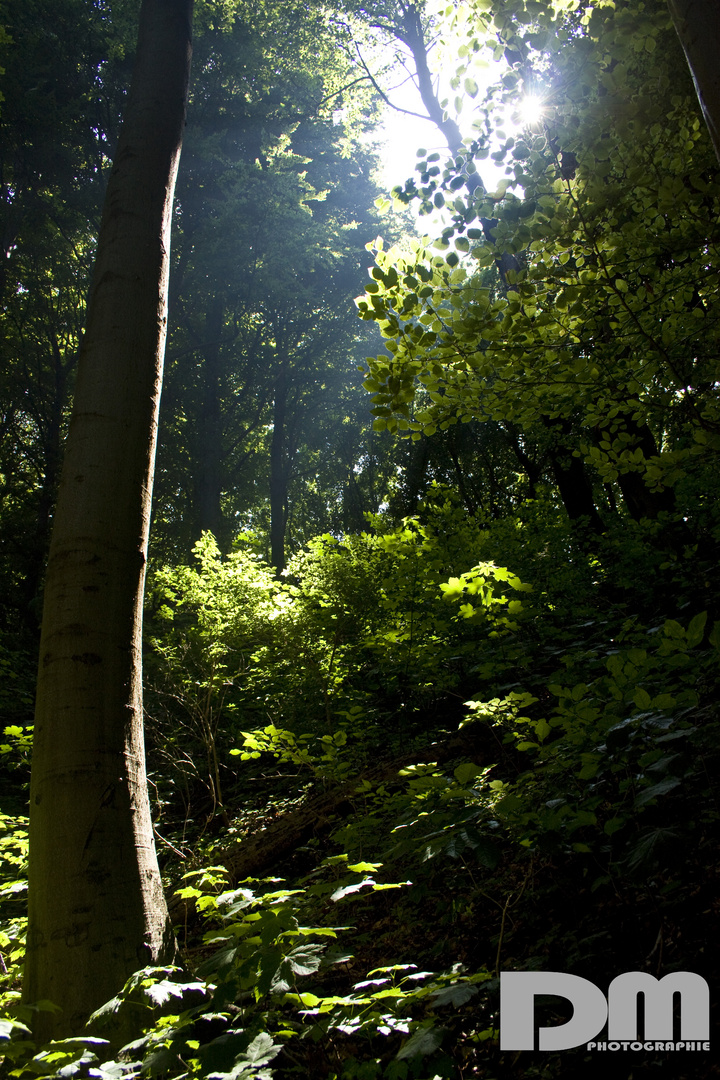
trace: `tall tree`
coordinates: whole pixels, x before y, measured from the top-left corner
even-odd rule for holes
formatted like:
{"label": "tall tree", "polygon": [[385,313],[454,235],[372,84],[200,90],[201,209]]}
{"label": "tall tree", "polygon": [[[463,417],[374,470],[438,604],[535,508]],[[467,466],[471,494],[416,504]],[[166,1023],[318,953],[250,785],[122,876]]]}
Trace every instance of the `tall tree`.
{"label": "tall tree", "polygon": [[[378,233],[372,153],[362,141],[374,112],[337,42],[326,12],[320,6],[267,2],[261,21],[247,0],[234,0],[222,25],[202,26],[208,10],[199,12],[194,53],[196,63],[177,199],[176,257],[165,398],[161,425],[153,544],[185,555],[203,530],[211,530],[225,551],[240,528],[273,535],[274,565],[283,566],[283,543],[298,488],[298,471],[308,466],[303,443],[316,432],[309,413],[344,392],[337,368],[355,369],[347,358],[359,331],[352,300],[362,286],[370,259],[365,245]],[[363,92],[367,106],[362,122],[352,125],[344,116]]]}
{"label": "tall tree", "polygon": [[[408,3],[403,0],[371,0],[358,5],[350,2],[349,10],[372,30],[381,32],[389,43],[401,44],[408,56],[400,61],[409,71],[420,97],[426,117],[441,133],[453,158],[463,160],[463,168],[454,179],[454,190],[459,196],[461,187],[471,196],[486,189],[476,164],[465,162],[465,143],[458,121],[449,109],[447,101],[441,100],[440,79],[431,70],[430,52],[442,33],[443,20],[429,12],[424,0]],[[551,433],[548,447],[554,482],[570,519],[588,524],[594,533],[603,532],[603,523],[595,505],[591,483],[582,460],[573,456],[566,431],[558,431],[558,424],[545,415],[542,423]],[[493,38],[497,60],[504,54],[508,58],[527,55],[527,48],[518,36],[511,19],[489,10],[489,4],[485,9],[473,11],[473,52],[483,52],[477,38],[493,33],[493,14],[500,34],[500,44]],[[517,275],[521,268],[521,259],[515,251],[498,248],[495,259],[501,290],[507,293],[509,286],[508,274]],[[488,241],[495,246],[494,228],[497,223],[495,217],[485,216],[479,222]],[[384,93],[362,60],[370,79],[385,101],[393,107],[392,96]],[[467,92],[473,97],[478,93],[474,79],[469,78],[464,81]],[[455,97],[455,109],[459,115],[462,107],[462,97]],[[430,204],[426,199],[424,210],[440,208],[441,203]],[[460,87],[460,79],[456,77],[451,81],[456,90]],[[440,169],[434,165],[423,181]]]}
{"label": "tall tree", "polygon": [[[498,4],[494,20],[521,55],[543,50],[536,74],[529,61],[519,61],[484,107],[478,140],[442,172],[431,157],[419,163],[419,183],[404,192],[447,210],[450,220],[434,249],[397,257],[381,252],[361,313],[378,322],[394,348],[392,357],[378,357],[366,386],[375,393],[379,428],[399,426],[415,438],[469,418],[506,421],[535,437],[545,427],[557,482],[573,479],[574,461],[592,466],[596,491],[614,484],[633,518],[660,518],[673,508],[674,489],[691,468],[714,452],[718,413],[716,367],[717,331],[717,170],[664,3],[655,2],[640,14],[626,7],[595,6],[588,14],[544,12],[531,3],[512,11]],[[545,97],[543,122],[503,139],[493,158],[506,162],[506,178],[495,192],[469,197],[463,190],[467,167],[490,153],[489,136],[500,115],[517,107],[524,86]],[[522,257],[506,294],[490,281],[500,250]],[[562,499],[571,517],[592,518],[592,493],[575,482]],[[490,238],[484,219],[494,219]],[[425,396],[414,396],[416,382]],[[476,28],[468,24],[468,43]]]}
{"label": "tall tree", "polygon": [[39,596],[48,548],[50,527],[72,397],[78,351],[100,219],[105,175],[109,168],[108,148],[116,142],[134,43],[137,12],[132,13],[132,32],[124,15],[128,0],[114,0],[111,20],[105,7],[88,0],[6,0],[1,9],[10,37],[2,52],[0,125],[0,350],[3,360],[0,382],[0,599],[6,615],[6,628],[30,634],[35,648],[40,619]]}
{"label": "tall tree", "polygon": [[720,13],[714,0],[667,0],[673,22],[691,71],[697,94],[717,157],[720,162],[720,67],[717,62],[720,49]]}
{"label": "tall tree", "polygon": [[171,958],[175,949],[154,848],[144,762],[141,671],[142,607],[158,412],[166,331],[171,211],[185,116],[191,52],[192,0],[142,0],[135,68],[105,203],[48,563],[41,642],[30,804],[29,933],[23,995],[26,1002],[48,998],[62,1007],[62,1014],[39,1013],[36,1037],[74,1031],[138,966]]}

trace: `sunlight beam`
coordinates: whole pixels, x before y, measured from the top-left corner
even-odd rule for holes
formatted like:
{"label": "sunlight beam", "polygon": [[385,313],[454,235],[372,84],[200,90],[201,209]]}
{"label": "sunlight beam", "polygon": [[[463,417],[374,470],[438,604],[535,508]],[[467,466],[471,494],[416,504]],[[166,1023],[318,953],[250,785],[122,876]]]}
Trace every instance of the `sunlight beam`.
{"label": "sunlight beam", "polygon": [[543,99],[539,95],[529,94],[524,96],[519,105],[518,112],[518,117],[520,126],[525,127],[532,127],[541,123],[545,111]]}

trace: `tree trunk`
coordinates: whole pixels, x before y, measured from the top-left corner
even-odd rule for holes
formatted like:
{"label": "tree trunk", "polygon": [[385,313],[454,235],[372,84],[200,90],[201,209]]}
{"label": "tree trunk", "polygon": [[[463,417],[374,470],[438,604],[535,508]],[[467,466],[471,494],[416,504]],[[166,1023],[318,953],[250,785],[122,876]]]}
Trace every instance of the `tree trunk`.
{"label": "tree trunk", "polygon": [[431,445],[427,437],[409,444],[409,451],[405,475],[405,480],[403,498],[403,510],[405,516],[414,516],[418,511],[418,507],[427,487],[427,475],[430,458]]}
{"label": "tree trunk", "polygon": [[668,0],[668,7],[690,69],[698,98],[718,160],[720,161],[720,17],[717,0]]}
{"label": "tree trunk", "polygon": [[528,498],[534,501],[537,497],[537,487],[541,480],[543,471],[543,465],[529,456],[521,445],[519,432],[510,421],[504,421],[502,427],[505,437],[515,456],[525,473],[528,484]]}
{"label": "tree trunk", "polygon": [[135,969],[173,958],[175,947],[155,853],[145,771],[142,711],[141,658],[142,607],[159,400],[166,331],[171,211],[185,115],[191,48],[192,0],[143,0],[135,70],[105,203],[48,563],[41,642],[30,802],[29,928],[23,996],[26,1003],[48,998],[63,1008],[60,1016],[39,1012],[35,1033],[37,1040],[79,1032],[90,1012],[112,996]]}
{"label": "tree trunk", "polygon": [[[637,522],[645,518],[655,520],[662,511],[672,513],[675,508],[675,496],[672,488],[663,488],[656,491],[649,488],[640,472],[625,472],[618,475],[617,482],[629,513]],[[658,449],[653,435],[647,424],[639,425],[630,414],[623,417],[624,428],[634,437],[628,448],[640,448],[646,461],[658,455]]]}
{"label": "tree trunk", "polygon": [[469,515],[474,516],[477,510],[477,506],[475,500],[469,492],[465,479],[456,442],[456,436],[457,428],[450,428],[445,433],[444,445],[453,466],[459,494]]}
{"label": "tree trunk", "polygon": [[565,509],[571,522],[575,523],[585,521],[591,532],[599,535],[604,532],[604,525],[595,505],[592,486],[586,472],[582,459],[573,455],[572,446],[569,440],[571,435],[571,423],[567,420],[543,416],[542,421],[552,438],[549,453],[553,476]]}
{"label": "tree trunk", "polygon": [[224,307],[223,297],[219,293],[209,301],[205,319],[206,345],[204,351],[202,374],[204,392],[199,430],[201,441],[199,474],[197,496],[200,530],[211,532],[219,542],[222,523],[221,498],[221,439],[222,433],[220,352]]}
{"label": "tree trunk", "polygon": [[439,101],[428,64],[427,54],[428,50],[424,35],[419,11],[414,4],[409,4],[402,13],[402,27],[395,28],[396,36],[406,44],[411,51],[415,65],[418,90],[429,118],[442,133],[452,154],[457,155],[463,148],[462,134],[456,122],[449,116]]}
{"label": "tree trunk", "polygon": [[594,502],[592,487],[588,479],[582,460],[573,456],[569,451],[566,455],[561,449],[550,453],[553,474],[560,496],[570,521],[575,522],[585,521],[592,533],[601,534],[604,530],[604,526]]}
{"label": "tree trunk", "polygon": [[285,567],[285,536],[288,508],[288,473],[286,445],[287,376],[283,367],[276,381],[273,408],[273,430],[270,454],[270,508],[271,516],[270,529],[271,551],[271,564],[279,575]]}

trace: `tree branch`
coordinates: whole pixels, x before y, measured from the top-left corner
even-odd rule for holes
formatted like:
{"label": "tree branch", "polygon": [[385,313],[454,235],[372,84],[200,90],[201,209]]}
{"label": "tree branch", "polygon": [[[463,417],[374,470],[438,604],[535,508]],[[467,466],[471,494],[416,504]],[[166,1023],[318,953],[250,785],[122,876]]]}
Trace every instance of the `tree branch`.
{"label": "tree branch", "polygon": [[360,61],[367,76],[375,90],[384,102],[391,108],[396,111],[422,119],[429,120],[428,116],[395,105],[381,88],[365,62],[359,47],[356,42],[356,50]]}

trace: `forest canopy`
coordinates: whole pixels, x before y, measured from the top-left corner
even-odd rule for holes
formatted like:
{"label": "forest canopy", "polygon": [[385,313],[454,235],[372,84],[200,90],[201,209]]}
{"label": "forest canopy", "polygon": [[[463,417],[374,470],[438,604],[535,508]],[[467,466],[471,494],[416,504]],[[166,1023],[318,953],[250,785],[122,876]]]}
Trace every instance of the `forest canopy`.
{"label": "forest canopy", "polygon": [[[505,971],[570,972],[605,990],[618,974],[692,972],[711,982],[719,964],[713,914],[718,860],[720,433],[720,166],[713,135],[713,92],[685,4],[612,0],[468,0],[461,4],[195,0],[190,90],[171,225],[167,334],[141,645],[146,791],[170,935],[162,961],[145,963],[142,939],[111,996],[92,997],[90,930],[105,931],[90,900],[65,928],[73,962],[62,978],[84,991],[85,1015],[71,1018],[65,1001],[34,998],[28,916],[28,815],[37,663],[50,541],[99,244],[136,54],[139,4],[125,0],[4,0],[0,8],[1,273],[0,474],[0,1063],[9,1077],[35,1077],[386,1080],[606,1076],[608,1056],[584,1044],[563,1052],[501,1049],[500,975]],[[425,115],[428,135],[389,192],[379,182],[383,118],[402,108]],[[661,1048],[613,1057],[620,1076],[714,1077],[710,1030],[682,1060]],[[89,639],[77,661],[78,685],[102,680],[101,650]],[[566,1000],[539,999],[535,1021],[552,1029],[570,1020]],[[689,1040],[684,1002],[666,1041]],[[84,749],[83,769],[102,757],[102,734]],[[101,894],[97,872],[67,865]]]}

